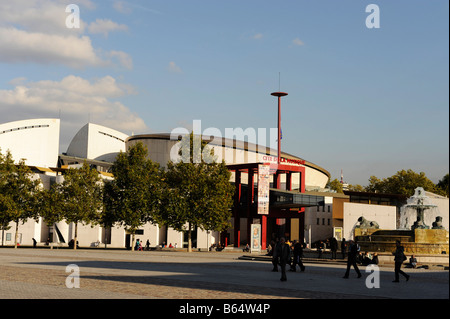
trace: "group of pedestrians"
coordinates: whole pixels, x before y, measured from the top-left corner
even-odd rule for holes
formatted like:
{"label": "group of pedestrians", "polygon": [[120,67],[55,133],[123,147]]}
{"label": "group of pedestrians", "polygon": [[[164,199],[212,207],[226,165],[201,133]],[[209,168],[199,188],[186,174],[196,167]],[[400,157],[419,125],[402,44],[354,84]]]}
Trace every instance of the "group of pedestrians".
{"label": "group of pedestrians", "polygon": [[137,238],[135,244],[135,250],[138,251],[150,250],[150,242],[147,238],[147,241],[144,248],[143,243],[139,238]]}
{"label": "group of pedestrians", "polygon": [[[272,256],[273,272],[278,272],[278,266],[280,266],[281,272],[281,281],[287,281],[286,270],[286,265],[290,266],[289,270],[295,272],[298,264],[301,271],[305,271],[305,267],[302,261],[304,244],[296,241],[291,245],[287,244],[284,236],[276,243],[271,243],[272,251],[271,249]],[[353,267],[357,274],[358,279],[362,277],[361,273],[358,266],[358,257],[360,254],[360,247],[356,241],[352,240],[341,245],[343,256],[348,255],[346,271],[343,278],[348,279],[350,274],[351,267]],[[399,276],[400,274],[405,277],[407,282],[411,276],[401,270],[402,263],[407,259],[404,253],[404,248],[399,241],[396,241],[396,250],[393,252],[395,265],[395,277],[393,282],[399,282]],[[365,265],[374,263],[376,264],[379,262],[372,260],[362,264]]]}
{"label": "group of pedestrians", "polygon": [[291,245],[287,243],[284,237],[282,237],[277,244],[271,245],[273,248],[273,254],[272,261],[273,267],[272,271],[278,272],[278,264],[281,269],[281,276],[280,281],[287,281],[286,272],[286,266],[289,265],[290,267],[289,271],[295,272],[298,264],[301,271],[305,271],[305,267],[302,261],[304,244],[298,241],[294,241]]}
{"label": "group of pedestrians", "polygon": [[[404,252],[404,248],[398,239],[396,242],[396,249],[393,253],[394,257],[395,268],[394,273],[395,277],[393,281],[398,283],[400,274],[405,277],[407,282],[411,276],[400,270],[403,263],[407,258]],[[358,278],[361,278],[362,276],[357,264],[357,259],[360,252],[359,245],[354,241],[350,241],[349,244],[348,255],[347,266],[345,274],[343,278],[348,279],[351,267],[355,269]]]}

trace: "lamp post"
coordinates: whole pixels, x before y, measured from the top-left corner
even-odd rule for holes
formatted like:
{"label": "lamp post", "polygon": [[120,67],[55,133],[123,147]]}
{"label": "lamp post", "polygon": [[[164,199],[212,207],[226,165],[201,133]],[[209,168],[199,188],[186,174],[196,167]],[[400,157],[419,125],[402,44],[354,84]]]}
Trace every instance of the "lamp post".
{"label": "lamp post", "polygon": [[278,131],[277,150],[278,153],[277,156],[278,165],[280,164],[281,156],[281,97],[284,96],[288,95],[288,93],[282,92],[274,92],[270,95],[278,97]]}

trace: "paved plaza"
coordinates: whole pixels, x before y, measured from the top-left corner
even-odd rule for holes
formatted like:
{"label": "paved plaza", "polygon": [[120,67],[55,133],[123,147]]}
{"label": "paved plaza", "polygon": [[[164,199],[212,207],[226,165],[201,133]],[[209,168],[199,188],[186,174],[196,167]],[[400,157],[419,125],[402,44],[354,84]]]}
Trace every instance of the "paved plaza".
{"label": "paved plaza", "polygon": [[[379,268],[379,288],[367,288],[367,282],[373,282],[373,272],[366,272],[366,267],[360,267],[363,277],[358,279],[352,268],[349,279],[343,279],[345,264],[321,264],[307,263],[305,272],[287,272],[288,282],[280,282],[281,273],[271,272],[272,266],[270,262],[254,260],[240,260],[241,252],[209,252],[133,251],[92,249],[88,250],[48,249],[2,248],[0,252],[0,298],[5,299],[203,299],[243,299],[247,300],[266,299],[366,299],[370,298],[409,299],[449,299],[449,271],[441,269],[404,269],[412,277],[407,283],[402,276],[400,283],[393,283],[393,267],[385,266]],[[79,288],[68,288],[66,283],[75,284],[73,265],[79,270]]]}

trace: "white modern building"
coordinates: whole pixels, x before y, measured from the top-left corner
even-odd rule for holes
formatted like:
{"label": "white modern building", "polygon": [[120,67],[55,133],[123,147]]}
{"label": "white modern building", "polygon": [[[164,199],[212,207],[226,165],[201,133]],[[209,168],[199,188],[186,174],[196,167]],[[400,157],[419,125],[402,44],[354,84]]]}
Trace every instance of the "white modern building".
{"label": "white modern building", "polygon": [[[265,163],[276,163],[277,159],[277,151],[268,147],[258,145],[233,139],[210,137],[203,136],[202,138],[208,142],[208,146],[214,150],[214,155],[217,156],[217,161],[225,160],[226,164]],[[170,160],[174,160],[179,157],[177,143],[179,143],[179,139],[172,136],[168,133],[164,134],[150,134],[130,136],[126,140],[127,147],[136,143],[141,142],[148,147],[149,158],[163,166]],[[281,151],[281,156],[284,164],[291,166],[300,166],[305,168],[305,189],[324,189],[330,177],[330,173],[322,167],[296,156]],[[299,175],[293,175],[292,190],[298,190],[300,186]],[[281,176],[281,184],[285,185],[286,181],[285,176]],[[246,176],[242,177],[246,180]]]}
{"label": "white modern building", "polygon": [[[9,149],[16,162],[23,158],[45,188],[49,188],[52,183],[59,183],[63,181],[63,171],[69,167],[77,166],[86,161],[92,166],[96,168],[104,179],[114,178],[109,170],[117,154],[137,142],[141,142],[148,147],[149,158],[163,166],[169,161],[177,157],[179,139],[167,134],[152,134],[129,136],[123,133],[97,124],[89,123],[82,127],[74,136],[66,152],[59,152],[60,119],[31,119],[0,124],[0,149],[3,154]],[[304,238],[308,244],[335,236],[338,229],[340,237],[351,238],[351,233],[360,216],[376,221],[382,229],[394,229],[398,226],[399,204],[403,199],[397,195],[348,192],[344,194],[317,192],[310,190],[324,189],[331,175],[326,170],[317,165],[296,156],[281,152],[284,165],[300,167],[304,173],[294,173],[287,188],[286,176],[281,176],[281,189],[289,189],[291,193],[304,187],[307,194],[324,197],[324,201],[320,206],[306,207],[304,214]],[[203,137],[213,149],[219,160],[224,159],[227,164],[272,163],[276,161],[276,150],[233,139]],[[31,220],[19,226],[19,243],[31,246],[33,237],[41,245],[49,239],[65,246],[73,237],[74,225],[61,222],[49,226],[41,219],[37,222]],[[110,229],[89,225],[78,225],[78,238],[80,247],[87,247],[106,244],[110,247],[122,248],[130,245],[130,234],[122,227],[114,227]],[[183,233],[169,228],[146,223],[135,235],[145,244],[148,239],[152,247],[164,244],[182,247],[187,243]],[[198,229],[195,234],[195,248],[206,248],[220,240],[218,232],[208,232]],[[438,207],[448,230],[449,203],[448,198],[426,193]],[[11,230],[0,232],[0,244],[13,245],[15,224],[11,223]],[[277,217],[277,225],[289,231],[301,224],[298,218],[293,218],[291,222]],[[243,172],[241,178],[244,185],[249,183],[249,175]],[[245,237],[245,221],[241,219],[241,238]],[[231,232],[231,240],[236,240]],[[283,222],[289,223],[284,228]],[[274,183],[272,175],[270,182]]]}
{"label": "white modern building", "polygon": [[126,134],[103,126],[91,123],[88,123],[78,131],[72,140],[67,150],[66,155],[85,159],[109,162],[113,163],[118,153],[121,151],[125,152],[125,140],[129,137]]}
{"label": "white modern building", "polygon": [[23,159],[27,165],[46,168],[57,167],[59,151],[60,123],[60,119],[30,119],[0,124],[0,149],[4,154],[8,149],[17,163]]}

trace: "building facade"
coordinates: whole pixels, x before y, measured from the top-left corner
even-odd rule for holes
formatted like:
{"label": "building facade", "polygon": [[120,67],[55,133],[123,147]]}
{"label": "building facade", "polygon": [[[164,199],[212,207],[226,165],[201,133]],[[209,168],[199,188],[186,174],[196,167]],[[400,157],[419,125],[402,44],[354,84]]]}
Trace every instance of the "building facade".
{"label": "building facade", "polygon": [[0,124],[0,150],[4,153],[9,149],[16,163],[23,159],[29,165],[45,168],[53,167],[57,167],[59,151],[60,123],[60,119],[30,119]]}
{"label": "building facade", "polygon": [[[194,230],[194,247],[203,249],[218,243],[239,246],[250,242],[252,225],[261,225],[264,249],[271,239],[283,236],[293,240],[304,240],[310,245],[319,240],[325,240],[331,237],[351,239],[359,217],[375,221],[384,229],[396,229],[399,225],[399,215],[407,197],[396,195],[345,191],[344,194],[311,191],[324,188],[331,176],[326,170],[297,156],[281,152],[281,160],[278,164],[276,150],[234,139],[202,137],[213,150],[218,160],[224,160],[232,174],[230,182],[235,185],[235,196],[231,221],[232,228],[225,232]],[[33,172],[35,178],[40,180],[42,187],[49,188],[52,183],[61,183],[64,179],[64,172],[67,168],[80,166],[85,161],[98,170],[102,179],[113,179],[109,171],[117,154],[139,141],[148,147],[148,157],[164,167],[169,160],[176,161],[178,156],[180,137],[174,137],[169,134],[151,134],[131,136],[103,126],[89,123],[82,127],[75,135],[66,152],[59,153],[60,119],[31,119],[0,124],[0,150],[4,153],[9,150],[16,162],[23,159]],[[31,245],[34,238],[40,245],[48,241],[65,246],[73,237],[74,225],[61,222],[49,226],[40,218],[38,221],[30,220],[19,226],[19,244]],[[86,247],[105,245],[117,248],[129,247],[131,242],[130,235],[123,227],[104,228],[90,225],[78,225],[79,246]],[[146,223],[136,234],[144,246],[148,239],[151,247],[170,244],[180,248],[188,244],[185,234],[170,228]],[[268,182],[268,211],[261,215],[258,208],[259,176],[260,164],[269,167]],[[427,192],[427,195],[437,207],[447,230],[449,221],[449,199]],[[11,223],[11,230],[0,232],[0,243],[13,246],[15,224]]]}
{"label": "building facade", "polygon": [[[266,237],[263,248],[274,235],[281,236],[286,235],[292,239],[299,239],[304,237],[304,207],[314,205],[323,198],[300,195],[307,188],[324,188],[331,174],[324,169],[299,157],[281,152],[282,163],[278,165],[275,150],[262,146],[232,139],[203,137],[213,149],[219,161],[224,159],[232,174],[231,182],[238,186],[232,220],[233,229],[223,233],[198,229],[194,230],[194,247],[205,248],[218,243],[238,246],[249,241],[249,225],[257,223],[261,224]],[[70,167],[78,167],[85,161],[97,169],[104,180],[113,178],[109,171],[117,154],[137,142],[142,142],[147,146],[149,158],[163,166],[178,154],[177,145],[179,138],[171,138],[171,134],[153,134],[130,136],[109,128],[91,123],[86,124],[74,136],[66,152],[59,152],[59,119],[33,119],[0,124],[0,147],[3,152],[10,150],[14,158],[24,159],[29,167],[33,170],[35,177],[40,179],[43,187],[49,188],[52,183],[61,183],[64,178],[64,170]],[[38,243],[55,242],[64,246],[73,238],[74,226],[63,221],[50,226],[41,220],[29,221],[19,227],[19,240],[21,244],[31,245],[33,237]],[[88,247],[106,244],[110,247],[122,248],[130,245],[130,234],[122,227],[114,227],[110,229],[89,225],[78,225],[79,246]],[[157,225],[147,224],[137,231],[137,237],[145,244],[148,240],[152,247],[162,245],[184,246],[188,243],[185,234],[169,228]],[[240,165],[254,165],[265,164],[271,167],[272,172],[269,176],[270,199],[273,205],[268,216],[258,216],[256,204],[258,199],[254,191],[257,187],[258,173],[242,170]],[[1,233],[2,244],[12,244],[15,236],[9,231]],[[244,200],[249,198],[245,211],[238,209]],[[244,195],[245,188],[253,190]],[[311,203],[311,197],[315,202]]]}

